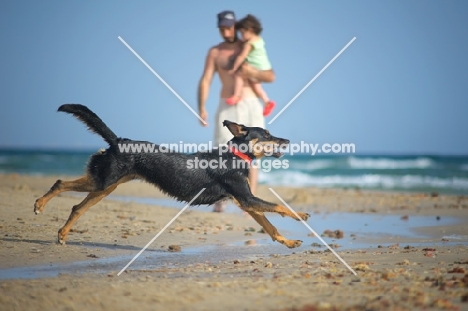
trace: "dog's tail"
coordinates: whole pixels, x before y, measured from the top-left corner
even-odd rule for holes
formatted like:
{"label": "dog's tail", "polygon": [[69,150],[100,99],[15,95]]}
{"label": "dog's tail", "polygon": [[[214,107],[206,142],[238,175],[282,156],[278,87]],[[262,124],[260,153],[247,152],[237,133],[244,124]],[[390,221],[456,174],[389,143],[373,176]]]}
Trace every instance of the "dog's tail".
{"label": "dog's tail", "polygon": [[72,114],[78,119],[87,125],[88,129],[93,132],[100,135],[109,144],[114,146],[117,142],[118,138],[100,118],[93,112],[85,106],[80,104],[64,104],[59,107],[57,111],[66,112]]}

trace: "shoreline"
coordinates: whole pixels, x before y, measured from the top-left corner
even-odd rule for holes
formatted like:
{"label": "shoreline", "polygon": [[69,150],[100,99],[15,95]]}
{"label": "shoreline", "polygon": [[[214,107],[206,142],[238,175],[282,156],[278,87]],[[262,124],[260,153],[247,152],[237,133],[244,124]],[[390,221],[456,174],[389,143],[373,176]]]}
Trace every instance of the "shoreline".
{"label": "shoreline", "polygon": [[[344,239],[323,238],[329,243],[342,244],[334,250],[358,272],[356,277],[324,247],[310,245],[313,238],[302,224],[286,218],[267,216],[285,237],[303,239],[303,245],[296,249],[289,249],[259,232],[260,226],[240,212],[212,213],[208,209],[188,208],[119,278],[115,274],[148,243],[177,212],[176,208],[138,202],[132,198],[151,199],[159,203],[167,197],[152,186],[141,182],[132,182],[120,186],[112,195],[129,199],[117,199],[110,196],[92,208],[78,221],[65,246],[56,245],[57,230],[64,224],[72,206],[81,200],[75,193],[65,193],[51,200],[42,214],[33,215],[33,202],[50,188],[57,178],[11,174],[0,175],[0,273],[42,272],[37,278],[21,279],[0,279],[0,303],[8,309],[21,310],[93,308],[99,310],[137,308],[144,310],[160,309],[187,310],[236,309],[307,310],[309,304],[319,310],[357,310],[365,307],[385,310],[440,309],[455,310],[468,307],[463,301],[468,294],[468,227],[468,197],[419,193],[401,193],[335,189],[273,187],[276,191],[293,209],[312,213],[308,222],[319,235],[326,229],[344,231]],[[272,202],[278,201],[263,184],[256,195]],[[347,248],[346,243],[353,243],[353,239],[370,241],[374,247]],[[181,252],[168,252],[168,245],[181,246]],[[411,237],[401,234],[409,228],[415,231]],[[313,287],[314,295],[307,294]]]}

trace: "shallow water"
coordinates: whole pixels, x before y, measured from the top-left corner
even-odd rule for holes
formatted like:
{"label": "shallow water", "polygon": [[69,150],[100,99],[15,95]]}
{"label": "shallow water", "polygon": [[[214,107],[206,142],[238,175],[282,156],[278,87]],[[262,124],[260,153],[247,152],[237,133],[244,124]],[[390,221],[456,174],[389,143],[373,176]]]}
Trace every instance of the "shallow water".
{"label": "shallow water", "polygon": [[[405,237],[423,237],[412,230],[417,227],[434,226],[444,226],[456,224],[460,221],[454,217],[440,217],[438,218],[430,216],[409,216],[407,220],[401,219],[401,215],[371,214],[355,213],[334,213],[312,214],[307,223],[319,234],[327,229],[332,230],[340,229],[346,233],[360,235],[383,236],[391,235]],[[302,223],[270,213],[268,217],[274,225],[283,231],[301,235],[301,240],[304,240],[303,235],[309,233]],[[109,198],[123,201],[178,208],[183,208],[186,204],[170,199],[165,199],[112,196]],[[242,212],[235,204],[227,204],[225,212],[230,213],[242,214]],[[210,206],[189,207],[201,211],[212,212],[212,207]]]}
{"label": "shallow water", "polygon": [[[379,245],[386,246],[393,244],[399,238],[405,238],[405,243],[401,247],[408,245],[413,246],[429,246],[434,247],[441,246],[468,245],[468,236],[450,236],[430,237],[417,233],[416,228],[432,226],[447,226],[457,224],[460,220],[454,217],[410,216],[405,220],[398,215],[367,214],[355,213],[329,213],[327,214],[313,214],[307,223],[316,233],[321,234],[328,229],[334,231],[339,229],[344,232],[344,239],[322,238],[329,244],[339,244],[338,250],[373,249]],[[318,250],[326,250],[317,237],[307,235],[311,232],[300,222],[272,214],[268,216],[271,222],[286,238],[302,240],[303,244],[298,248],[291,250],[278,243],[272,241],[267,234],[248,236],[242,235],[238,242],[189,248],[184,248],[178,253],[173,253],[161,250],[147,250],[131,264],[128,270],[139,270],[182,267],[192,264],[209,262],[214,264],[222,261],[241,260],[254,260],[260,257],[266,258],[273,254],[279,254],[284,255],[313,249]],[[137,253],[133,255],[102,258],[65,264],[53,264],[38,266],[6,269],[0,270],[0,279],[33,278],[54,277],[60,274],[93,273],[110,273],[115,274],[123,268]],[[112,196],[113,199],[178,208],[182,208],[186,204],[169,199],[137,198]],[[230,203],[226,208],[227,213],[241,213],[240,208]],[[212,207],[192,207],[199,210],[210,212]],[[245,246],[246,240],[255,240],[255,245]],[[442,237],[450,241],[442,242]],[[259,227],[253,222],[252,226]]]}

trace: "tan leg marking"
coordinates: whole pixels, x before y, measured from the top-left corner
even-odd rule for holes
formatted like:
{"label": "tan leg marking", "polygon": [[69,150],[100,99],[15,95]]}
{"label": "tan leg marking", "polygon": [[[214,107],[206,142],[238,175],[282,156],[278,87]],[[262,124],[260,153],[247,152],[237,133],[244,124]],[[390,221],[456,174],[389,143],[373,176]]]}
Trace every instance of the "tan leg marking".
{"label": "tan leg marking", "polygon": [[58,241],[60,244],[64,244],[67,236],[71,228],[78,219],[92,206],[96,204],[105,197],[115,190],[120,183],[125,183],[138,177],[134,175],[127,175],[114,184],[105,189],[106,190],[90,192],[86,198],[79,204],[73,207],[70,215],[66,223],[58,232]]}
{"label": "tan leg marking", "polygon": [[62,192],[68,191],[87,192],[91,192],[95,190],[95,186],[92,180],[87,175],[73,181],[67,181],[57,180],[55,183],[45,195],[35,201],[34,208],[34,212],[37,214],[41,213],[48,201],[57,195]]}
{"label": "tan leg marking", "polygon": [[278,205],[274,207],[275,211],[275,212],[279,213],[282,217],[288,216],[298,221],[302,219],[302,220],[307,221],[310,216],[308,213],[296,212],[301,219],[299,219],[295,216],[293,212],[284,206],[280,205]]}
{"label": "tan leg marking", "polygon": [[248,211],[247,211],[251,216],[251,217],[259,223],[265,231],[266,232],[270,235],[273,241],[277,241],[285,245],[289,248],[294,248],[300,246],[303,242],[299,240],[289,240],[285,238],[277,231],[276,227],[273,226],[264,215],[263,213]]}
{"label": "tan leg marking", "polygon": [[71,228],[76,222],[79,218],[81,216],[92,206],[96,204],[105,197],[115,190],[118,185],[117,183],[113,185],[102,191],[89,193],[87,197],[79,204],[73,207],[70,215],[66,223],[58,232],[58,242],[61,244],[65,244],[66,239],[69,232]]}

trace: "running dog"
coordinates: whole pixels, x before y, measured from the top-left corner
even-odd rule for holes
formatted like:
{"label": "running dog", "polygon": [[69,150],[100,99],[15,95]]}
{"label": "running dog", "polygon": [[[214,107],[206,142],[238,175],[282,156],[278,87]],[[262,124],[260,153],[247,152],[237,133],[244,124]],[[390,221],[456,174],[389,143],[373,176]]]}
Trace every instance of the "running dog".
{"label": "running dog", "polygon": [[[270,155],[276,157],[282,156],[280,148],[288,144],[290,140],[274,137],[267,130],[257,127],[249,127],[226,120],[223,123],[234,136],[223,153],[218,149],[190,154],[163,151],[157,144],[152,152],[122,152],[118,146],[125,144],[151,144],[147,142],[117,137],[98,116],[85,106],[78,104],[64,104],[58,108],[58,111],[69,113],[87,125],[89,130],[99,135],[109,144],[108,148],[92,155],[89,160],[85,175],[78,179],[71,181],[58,180],[45,195],[35,201],[34,210],[36,214],[41,213],[49,200],[60,193],[67,191],[88,192],[86,198],[80,203],[74,206],[66,223],[58,232],[58,243],[64,244],[72,226],[87,210],[115,190],[118,185],[138,178],[152,184],[179,201],[189,202],[193,205],[210,205],[222,200],[232,200],[262,226],[265,232],[269,234],[273,241],[277,241],[291,248],[300,247],[302,240],[289,240],[282,236],[263,214],[267,212],[272,212],[298,220],[296,216],[286,207],[257,198],[251,192],[248,180],[249,167],[252,161]],[[204,169],[186,165],[195,161],[214,161],[220,164],[214,167],[211,165]],[[301,219],[306,220],[310,217],[308,213],[297,213]],[[243,166],[238,164],[243,161],[247,162]],[[204,188],[203,192],[198,194]]]}

